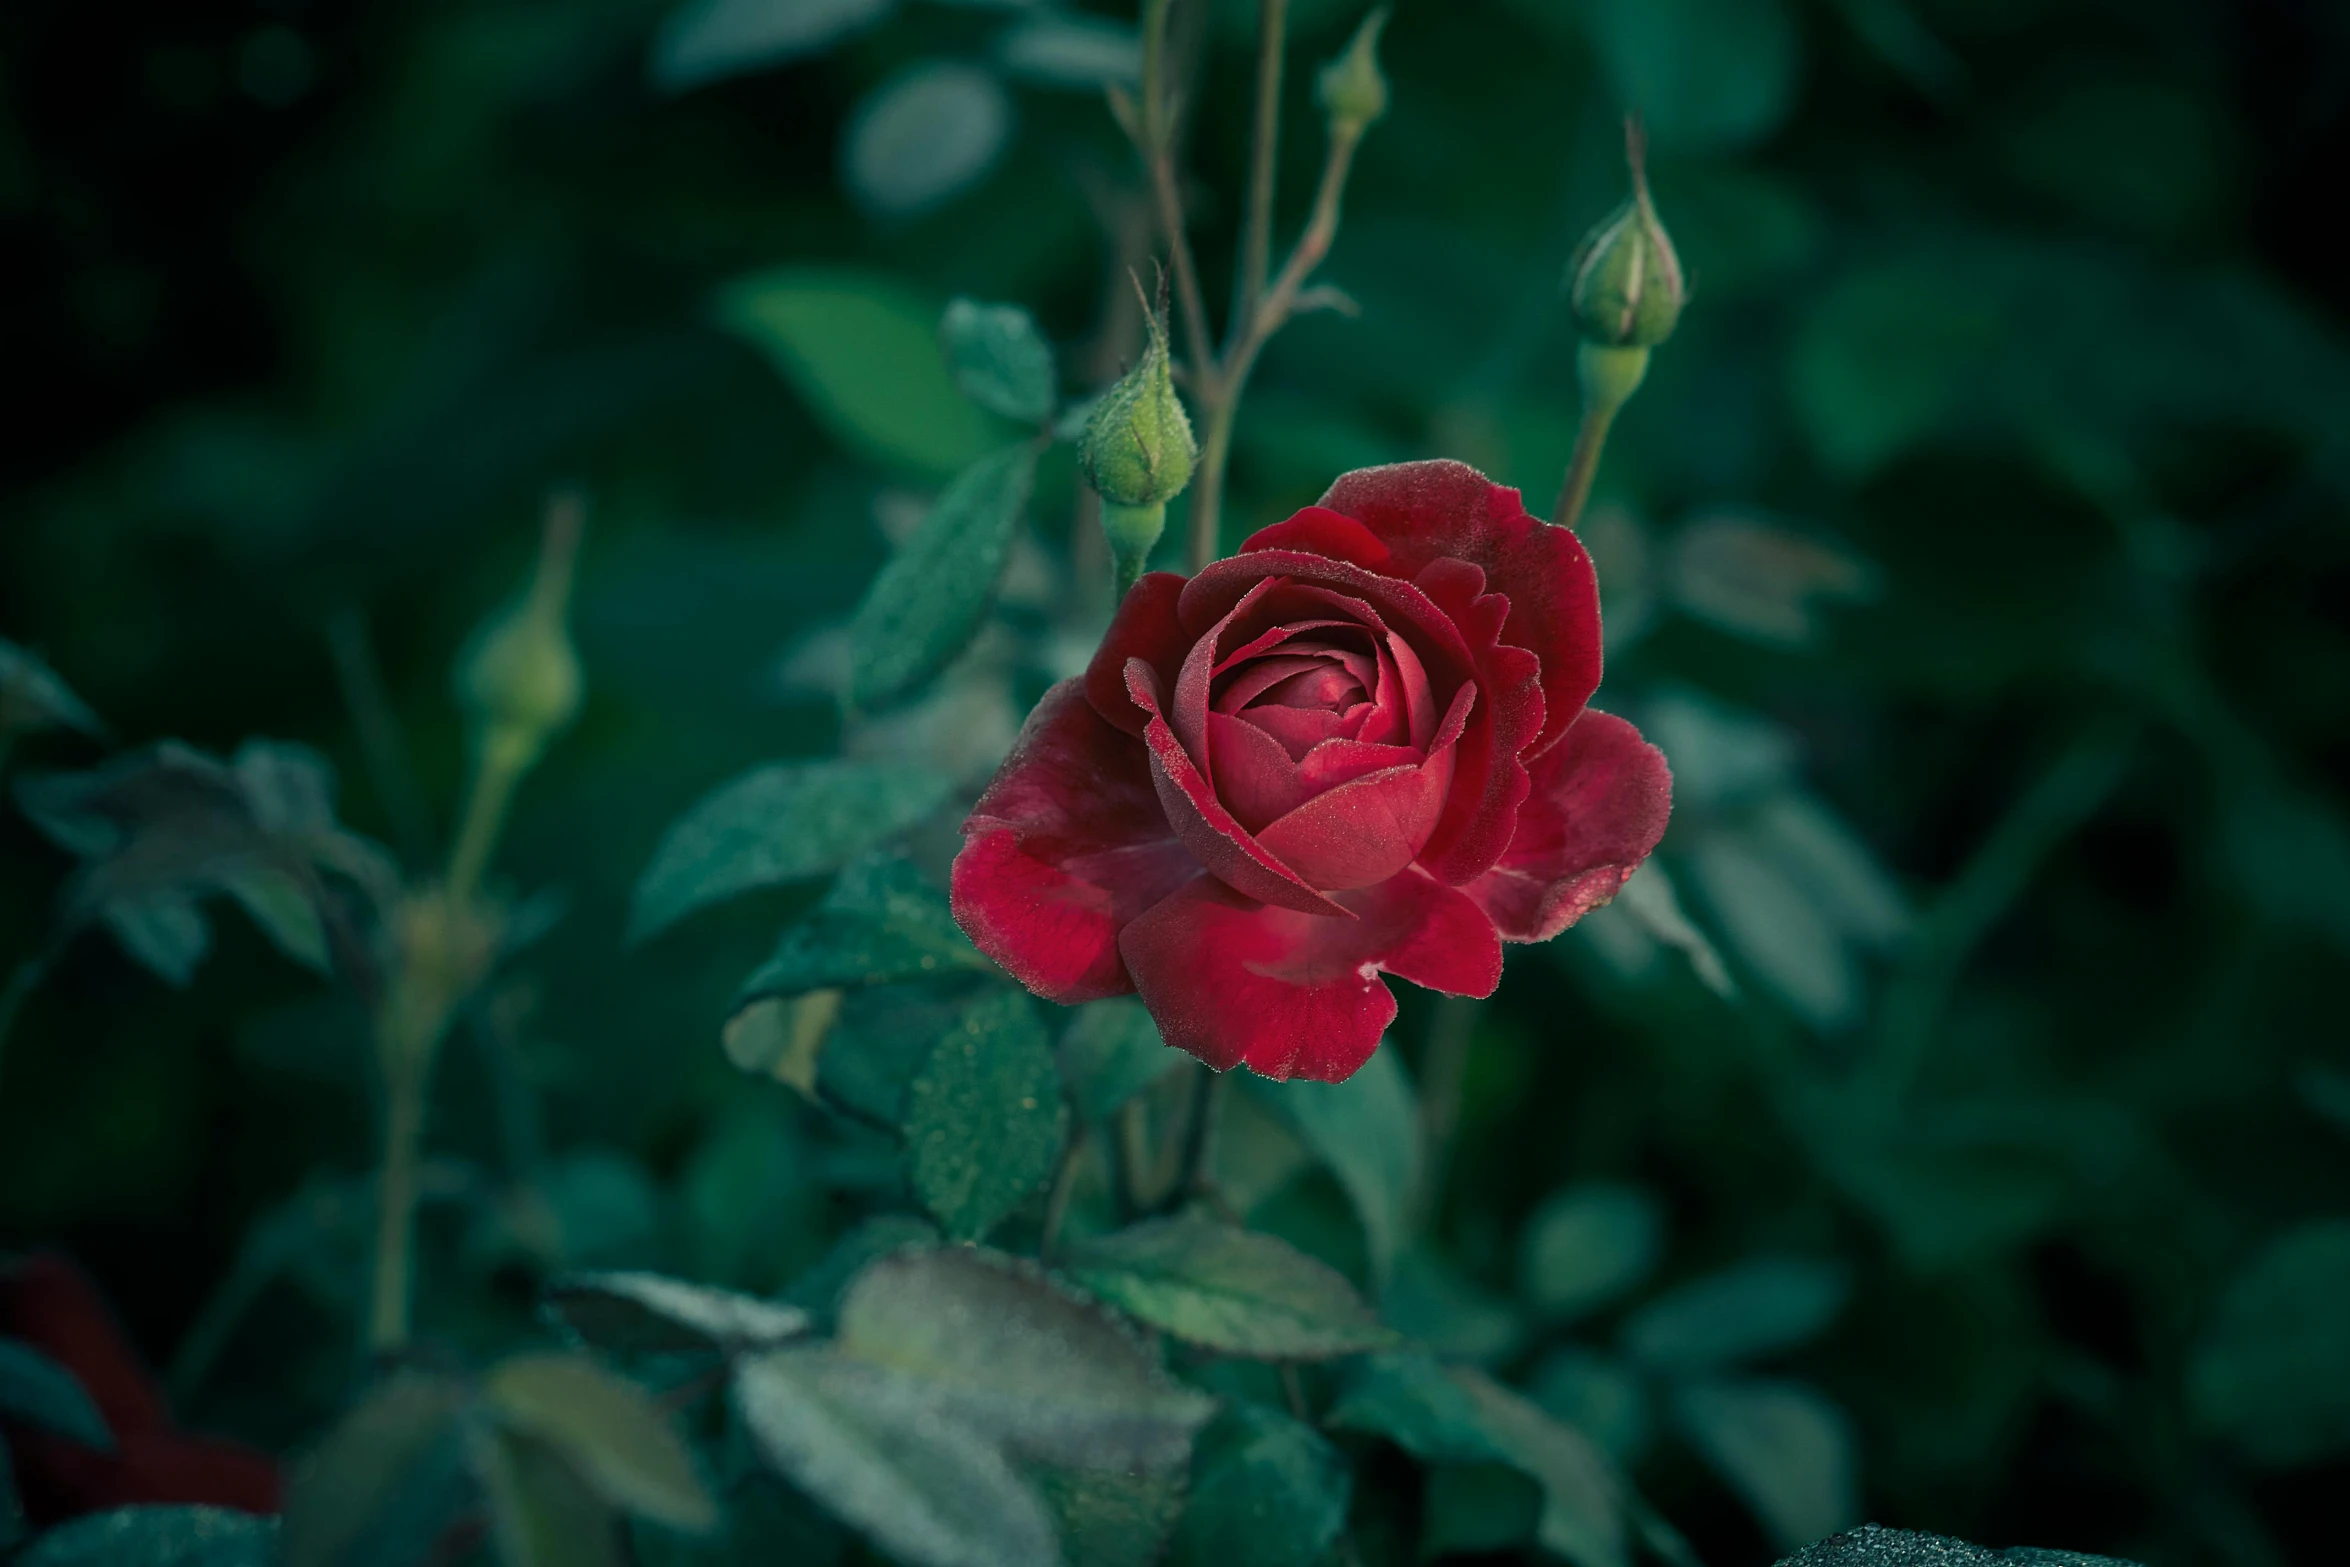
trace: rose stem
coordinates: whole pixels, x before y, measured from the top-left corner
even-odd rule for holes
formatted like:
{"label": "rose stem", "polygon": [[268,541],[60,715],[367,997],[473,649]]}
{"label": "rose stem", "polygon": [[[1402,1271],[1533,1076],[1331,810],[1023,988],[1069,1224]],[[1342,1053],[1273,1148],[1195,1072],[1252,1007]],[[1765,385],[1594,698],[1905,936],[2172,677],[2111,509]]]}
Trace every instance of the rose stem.
{"label": "rose stem", "polygon": [[1201,1065],[1194,1079],[1179,1177],[1166,1197],[1164,1206],[1172,1211],[1194,1198],[1211,1194],[1215,1133],[1227,1092],[1230,1074]]}
{"label": "rose stem", "polygon": [[1573,452],[1551,519],[1555,525],[1572,529],[1577,525],[1587,502],[1616,409],[1587,399]]}
{"label": "rose stem", "polygon": [[1168,101],[1166,60],[1170,0],[1146,0],[1143,16],[1142,103],[1126,123],[1148,171],[1156,215],[1169,252],[1187,354],[1186,383],[1205,429],[1199,466],[1189,490],[1188,566],[1195,573],[1217,558],[1220,537],[1223,491],[1239,402],[1260,349],[1296,312],[1304,284],[1328,253],[1337,228],[1344,187],[1362,131],[1361,125],[1335,125],[1312,215],[1279,274],[1268,282],[1277,173],[1280,89],[1285,55],[1287,0],[1260,0],[1251,154],[1236,290],[1223,352],[1218,355],[1183,212],[1173,107]]}

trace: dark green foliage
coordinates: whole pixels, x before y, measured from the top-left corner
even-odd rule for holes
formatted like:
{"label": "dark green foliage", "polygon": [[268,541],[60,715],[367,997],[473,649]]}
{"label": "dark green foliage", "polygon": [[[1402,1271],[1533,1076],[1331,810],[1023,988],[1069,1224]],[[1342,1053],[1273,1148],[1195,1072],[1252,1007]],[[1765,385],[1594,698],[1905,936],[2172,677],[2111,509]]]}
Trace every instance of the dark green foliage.
{"label": "dark green foliage", "polygon": [[630,936],[640,941],[700,908],[741,893],[830,872],[927,815],[943,797],[946,782],[912,769],[825,761],[769,764],[714,790],[671,826],[637,885],[630,918]]}
{"label": "dark green foliage", "polygon": [[[1576,240],[1624,198],[1620,116],[1637,110],[1690,297],[1613,432],[1583,524],[1607,618],[1605,709],[1634,718],[1674,766],[1675,822],[1652,864],[1458,1022],[1409,988],[1383,1049],[1346,1085],[1234,1083],[1200,1183],[1177,1175],[1196,1072],[1129,997],[1055,1009],[1009,986],[952,921],[955,828],[1042,690],[1082,668],[1107,614],[1108,565],[1073,451],[1099,394],[1138,362],[1164,248],[1103,88],[1134,92],[1139,5],[727,0],[88,9],[45,0],[0,27],[0,216],[9,226],[12,409],[0,442],[0,1313],[20,1255],[56,1247],[90,1269],[181,1420],[287,1460],[285,1522],[147,1508],[42,1530],[34,1444],[109,1437],[57,1354],[0,1314],[0,1550],[14,1567],[846,1564],[1664,1562],[1670,1567],[2336,1567],[2350,1456],[2350,1087],[2339,979],[2350,944],[2349,264],[2334,233],[2350,43],[2335,6],[1987,0],[1532,0],[1397,7],[1380,38],[1386,112],[1361,146],[1314,308],[1268,343],[1233,430],[1221,549],[1311,502],[1347,467],[1454,455],[1549,506],[1576,432],[1576,327],[1557,287]],[[441,882],[477,746],[449,678],[467,629],[521,578],[534,511],[556,485],[592,501],[571,615],[585,704],[512,797],[481,887],[498,959],[454,1007],[424,1108],[413,1342],[395,1362],[365,1354],[382,1088],[375,999],[404,961],[392,909]],[[1257,4],[1177,0],[1185,202],[1211,307],[1235,292]],[[1325,129],[1312,78],[1364,21],[1357,0],[1291,0],[1275,260],[1306,219]],[[1950,1536],[2077,1542],[2108,1554],[1966,1546]],[[1181,567],[1182,498],[1150,565]],[[1178,307],[1175,390],[1200,411]]]}

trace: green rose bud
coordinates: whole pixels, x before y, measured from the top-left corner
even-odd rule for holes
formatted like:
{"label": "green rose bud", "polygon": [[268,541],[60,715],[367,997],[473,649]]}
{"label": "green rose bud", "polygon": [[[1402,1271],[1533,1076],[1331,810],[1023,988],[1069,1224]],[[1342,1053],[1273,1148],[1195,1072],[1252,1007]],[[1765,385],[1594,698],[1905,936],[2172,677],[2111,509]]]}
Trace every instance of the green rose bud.
{"label": "green rose bud", "polygon": [[583,691],[581,668],[568,633],[567,614],[574,557],[583,518],[579,499],[565,496],[551,508],[541,553],[528,595],[483,623],[460,659],[457,671],[458,697],[473,720],[473,738],[482,755],[506,766],[525,767],[578,715]]}
{"label": "green rose bud", "polygon": [[1140,508],[1163,505],[1186,488],[1198,453],[1190,422],[1173,385],[1165,327],[1156,313],[1145,312],[1150,335],[1142,360],[1107,392],[1088,420],[1078,453],[1085,481],[1112,507]]}
{"label": "green rose bud", "polygon": [[1569,265],[1565,285],[1580,332],[1588,342],[1607,347],[1652,347],[1670,337],[1686,299],[1685,279],[1674,247],[1656,212],[1646,183],[1642,139],[1636,127],[1627,132],[1627,149],[1633,184],[1633,196],[1588,233]]}
{"label": "green rose bud", "polygon": [[1389,16],[1388,8],[1382,5],[1365,17],[1345,51],[1322,68],[1317,83],[1319,101],[1329,116],[1333,136],[1358,136],[1387,111],[1390,90],[1377,62],[1377,43]]}

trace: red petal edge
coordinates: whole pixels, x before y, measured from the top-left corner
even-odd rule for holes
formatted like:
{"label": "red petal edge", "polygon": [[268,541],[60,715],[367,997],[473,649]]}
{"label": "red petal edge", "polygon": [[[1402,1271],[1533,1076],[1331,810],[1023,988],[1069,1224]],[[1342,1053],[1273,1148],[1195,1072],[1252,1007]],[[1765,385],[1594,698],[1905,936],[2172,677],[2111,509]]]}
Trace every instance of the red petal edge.
{"label": "red petal edge", "polygon": [[1112,727],[1089,704],[1082,680],[1072,678],[1052,687],[1031,714],[1013,750],[964,824],[965,843],[951,870],[951,900],[955,918],[977,947],[1035,993],[1055,1002],[1071,1003],[1130,993],[1134,987],[1118,949],[1118,934],[1127,922],[1201,870],[1165,820],[1142,743]]}
{"label": "red petal edge", "polygon": [[1671,777],[1665,759],[1628,721],[1596,710],[1586,710],[1560,742],[1533,763],[1533,791],[1519,811],[1517,835],[1496,867],[1462,889],[1484,909],[1507,941],[1536,942],[1556,936],[1593,908],[1608,902],[1652,851],[1665,830],[1670,811]]}
{"label": "red petal edge", "polygon": [[[1511,610],[1501,630],[1502,641],[1532,651],[1540,660],[1546,718],[1528,754],[1536,754],[1557,742],[1598,686],[1602,668],[1600,612],[1595,574],[1587,553],[1572,530],[1552,526],[1526,514],[1519,491],[1496,484],[1462,462],[1434,460],[1356,470],[1337,478],[1319,505],[1360,523],[1389,553],[1374,570],[1413,579],[1432,561],[1450,556],[1482,568],[1488,592],[1506,596]],[[1284,523],[1249,539],[1246,550],[1291,525]]]}
{"label": "red petal edge", "polygon": [[1410,869],[1377,886],[1334,895],[1358,918],[1341,920],[1297,913],[1248,900],[1213,877],[1189,883],[1127,926],[1119,941],[1139,993],[1165,1040],[1220,1071],[1244,1064],[1266,1077],[1343,1081],[1369,1058],[1397,1008],[1382,971],[1449,994],[1489,996],[1500,980],[1502,947],[1491,922],[1468,896]]}

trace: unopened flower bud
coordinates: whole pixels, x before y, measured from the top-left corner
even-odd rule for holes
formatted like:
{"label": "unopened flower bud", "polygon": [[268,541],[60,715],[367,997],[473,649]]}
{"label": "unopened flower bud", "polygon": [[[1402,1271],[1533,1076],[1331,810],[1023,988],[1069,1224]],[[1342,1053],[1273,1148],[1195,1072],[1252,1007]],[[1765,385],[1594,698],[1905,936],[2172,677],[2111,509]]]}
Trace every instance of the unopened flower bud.
{"label": "unopened flower bud", "polygon": [[474,742],[485,757],[495,756],[504,765],[527,766],[553,737],[572,722],[581,706],[583,683],[579,661],[568,634],[567,615],[573,564],[582,521],[582,508],[576,497],[563,497],[551,505],[543,545],[531,587],[524,598],[497,613],[480,628],[458,663],[458,696],[474,721]]}
{"label": "unopened flower bud", "polygon": [[1142,359],[1105,394],[1087,423],[1079,449],[1079,465],[1088,484],[1104,498],[1106,514],[1114,508],[1162,507],[1188,485],[1198,453],[1190,422],[1173,385],[1167,338],[1163,323],[1155,313],[1146,311],[1149,337]]}
{"label": "unopened flower bud", "polygon": [[1607,347],[1652,347],[1670,337],[1686,299],[1685,278],[1674,247],[1653,206],[1645,176],[1642,140],[1636,128],[1627,135],[1634,194],[1586,235],[1569,266],[1565,285],[1579,330],[1587,342]]}
{"label": "unopened flower bud", "polygon": [[1319,101],[1328,114],[1333,135],[1357,136],[1384,115],[1389,103],[1389,89],[1377,59],[1378,40],[1390,13],[1383,5],[1365,17],[1345,50],[1321,69],[1317,83]]}

